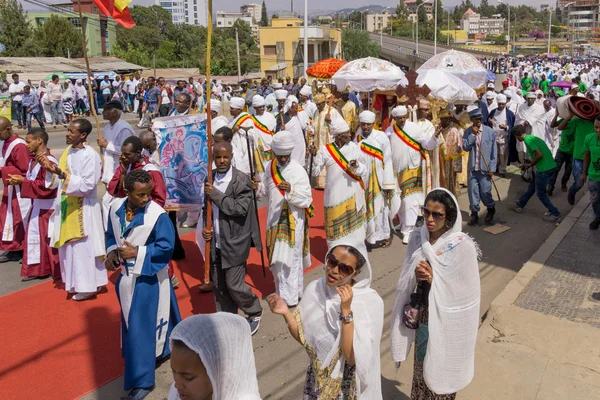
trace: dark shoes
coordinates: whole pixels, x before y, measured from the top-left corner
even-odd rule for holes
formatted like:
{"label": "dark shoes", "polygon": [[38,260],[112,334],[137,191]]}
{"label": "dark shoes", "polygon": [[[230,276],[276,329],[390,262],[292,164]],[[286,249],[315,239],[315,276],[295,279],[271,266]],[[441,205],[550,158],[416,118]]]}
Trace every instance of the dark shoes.
{"label": "dark shoes", "polygon": [[17,262],[21,260],[23,256],[23,251],[15,251],[11,252],[7,252],[6,254],[0,256],[0,263],[13,262]]}
{"label": "dark shoes", "polygon": [[594,219],[589,225],[589,229],[592,230],[598,230],[598,229],[600,226],[600,219]]}
{"label": "dark shoes", "polygon": [[567,199],[569,204],[573,206],[575,203],[575,199],[576,193],[571,190],[569,190]]}
{"label": "dark shoes", "polygon": [[127,396],[122,398],[122,400],[142,400],[148,396],[153,390],[155,386],[148,388],[135,388],[130,391]]}
{"label": "dark shoes", "polygon": [[479,220],[478,218],[478,214],[476,213],[471,213],[471,215],[468,224],[470,226],[475,226],[477,225]]}
{"label": "dark shoes", "polygon": [[493,219],[496,211],[494,207],[487,209],[487,213],[485,218],[485,222],[487,225],[491,225],[493,223]]}
{"label": "dark shoes", "polygon": [[247,318],[247,320],[250,326],[251,334],[252,335],[253,335],[258,331],[260,324],[261,319],[261,315],[254,315],[256,316],[251,316]]}

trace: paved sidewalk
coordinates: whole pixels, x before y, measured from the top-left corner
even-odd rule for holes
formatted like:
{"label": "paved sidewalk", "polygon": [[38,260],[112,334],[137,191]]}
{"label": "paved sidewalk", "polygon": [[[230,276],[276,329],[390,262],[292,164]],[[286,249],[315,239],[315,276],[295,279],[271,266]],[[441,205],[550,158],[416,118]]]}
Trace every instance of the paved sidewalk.
{"label": "paved sidewalk", "polygon": [[600,231],[590,231],[588,225],[594,218],[587,193],[544,244],[532,257],[500,295],[493,301],[487,317],[480,329],[476,352],[476,373],[474,382],[459,394],[459,399],[513,400],[600,399]]}

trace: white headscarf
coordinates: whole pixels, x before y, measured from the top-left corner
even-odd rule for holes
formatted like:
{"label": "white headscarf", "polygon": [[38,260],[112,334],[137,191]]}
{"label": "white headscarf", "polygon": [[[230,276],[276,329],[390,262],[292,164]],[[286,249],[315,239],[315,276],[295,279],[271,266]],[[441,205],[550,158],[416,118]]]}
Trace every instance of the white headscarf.
{"label": "white headscarf", "polygon": [[219,100],[213,99],[211,99],[210,104],[210,111],[214,111],[218,113],[222,111],[222,104]]}
{"label": "white headscarf", "polygon": [[[372,272],[364,242],[353,246],[362,254],[366,261],[359,273],[354,279],[356,284],[352,287],[353,297],[351,308],[354,318],[354,327],[353,346],[356,369],[356,387],[358,398],[377,400],[382,398],[381,389],[380,362],[380,344],[383,322],[383,301],[377,292],[370,287],[372,276]],[[342,323],[339,319],[341,300],[335,288],[328,287],[324,278],[320,278],[307,286],[299,306],[305,340],[310,347],[314,349],[323,369],[328,367],[340,349],[341,343],[341,331]],[[331,372],[331,378],[340,378],[343,374],[344,358],[342,354]],[[341,241],[335,245],[346,245]]]}
{"label": "white headscarf", "polygon": [[275,155],[282,156],[290,155],[296,144],[294,138],[290,132],[286,131],[278,131],[274,136],[271,144],[271,148],[275,154]]}
{"label": "white headscarf", "polygon": [[329,126],[331,135],[336,136],[350,131],[350,129],[348,125],[344,119],[340,118],[333,118],[332,121]]}
{"label": "white headscarf", "polygon": [[432,265],[433,278],[429,294],[428,319],[429,338],[424,363],[424,378],[428,388],[437,394],[447,394],[459,391],[470,383],[474,374],[474,356],[479,320],[480,292],[480,282],[478,262],[479,250],[477,244],[466,234],[462,232],[462,219],[458,201],[452,193],[445,189],[438,188],[452,197],[457,209],[457,217],[453,226],[438,239],[434,245],[429,244],[429,232],[425,224],[412,234],[402,267],[397,287],[391,325],[391,350],[393,361],[398,362],[406,360],[415,336],[415,331],[406,327],[402,321],[404,305],[408,303],[417,283],[415,269],[419,260],[426,260]]}
{"label": "white headscarf", "polygon": [[299,103],[298,97],[291,95],[289,97],[288,95],[286,102],[284,106],[284,113],[287,113],[294,103]]}
{"label": "white headscarf", "polygon": [[376,118],[376,114],[368,110],[364,110],[366,111],[362,111],[359,115],[359,121],[362,123],[374,123]]}
{"label": "white headscarf", "polygon": [[287,98],[288,94],[287,90],[279,89],[274,92],[276,100],[283,100]]}
{"label": "white headscarf", "polygon": [[311,96],[312,94],[312,89],[310,86],[306,85],[301,88],[300,93],[301,94],[307,97]]}
{"label": "white headscarf", "polygon": [[246,104],[244,99],[240,97],[232,97],[229,102],[230,109],[243,109],[245,105]]}
{"label": "white headscarf", "polygon": [[400,117],[408,114],[408,110],[406,106],[396,106],[392,111],[392,117]]}
{"label": "white headscarf", "polygon": [[[212,385],[213,393],[212,400],[260,400],[250,328],[248,322],[238,315],[222,312],[212,314],[200,314],[189,317],[178,324],[171,333],[171,341],[180,340],[190,349],[198,354],[205,367]],[[169,400],[180,398],[173,385],[169,394]]]}
{"label": "white headscarf", "polygon": [[252,97],[252,107],[260,107],[265,106],[265,100],[263,96],[257,94]]}

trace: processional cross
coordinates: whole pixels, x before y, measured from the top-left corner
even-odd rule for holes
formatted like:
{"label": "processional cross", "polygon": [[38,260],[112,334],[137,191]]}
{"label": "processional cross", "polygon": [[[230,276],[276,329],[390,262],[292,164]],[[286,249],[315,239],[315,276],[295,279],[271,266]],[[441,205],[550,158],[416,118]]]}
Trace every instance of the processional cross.
{"label": "processional cross", "polygon": [[406,96],[408,99],[406,103],[411,106],[415,106],[417,104],[419,95],[426,98],[431,91],[426,84],[421,86],[416,84],[416,80],[419,74],[414,70],[410,69],[405,75],[408,81],[408,84],[405,88],[400,85],[396,88],[396,93],[398,97]]}

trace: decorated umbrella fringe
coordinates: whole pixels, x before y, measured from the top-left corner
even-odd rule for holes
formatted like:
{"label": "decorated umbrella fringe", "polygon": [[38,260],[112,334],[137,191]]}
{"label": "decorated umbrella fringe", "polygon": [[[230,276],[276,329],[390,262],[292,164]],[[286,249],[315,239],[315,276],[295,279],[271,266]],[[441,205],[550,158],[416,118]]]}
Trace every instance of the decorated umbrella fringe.
{"label": "decorated umbrella fringe", "polygon": [[313,77],[320,79],[330,79],[340,68],[346,64],[346,62],[342,60],[334,58],[330,58],[316,62],[306,70],[307,75]]}

